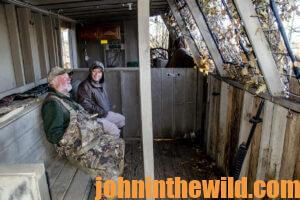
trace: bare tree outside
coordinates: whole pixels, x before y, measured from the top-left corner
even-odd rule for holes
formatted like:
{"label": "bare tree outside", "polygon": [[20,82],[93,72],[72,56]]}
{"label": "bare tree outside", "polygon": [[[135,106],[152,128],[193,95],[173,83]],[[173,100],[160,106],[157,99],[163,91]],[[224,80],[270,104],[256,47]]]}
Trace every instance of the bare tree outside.
{"label": "bare tree outside", "polygon": [[153,60],[158,59],[168,60],[168,56],[169,38],[169,32],[163,20],[159,14],[158,16],[156,16],[150,17],[150,39],[151,57],[151,61],[153,65]]}

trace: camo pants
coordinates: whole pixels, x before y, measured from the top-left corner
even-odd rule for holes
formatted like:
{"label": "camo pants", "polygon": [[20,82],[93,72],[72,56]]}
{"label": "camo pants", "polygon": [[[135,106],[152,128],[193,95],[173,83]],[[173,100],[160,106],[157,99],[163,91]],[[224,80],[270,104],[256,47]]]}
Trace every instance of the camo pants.
{"label": "camo pants", "polygon": [[124,165],[124,160],[125,144],[124,140],[115,136],[106,134],[104,133],[102,124],[92,119],[88,113],[80,106],[81,109],[75,110],[69,105],[61,99],[55,97],[70,113],[70,122],[68,127],[65,132],[64,136],[56,147],[56,151],[62,156],[66,157],[69,161],[85,171],[93,178],[97,176],[101,176],[103,180],[111,179],[115,180],[123,173]]}

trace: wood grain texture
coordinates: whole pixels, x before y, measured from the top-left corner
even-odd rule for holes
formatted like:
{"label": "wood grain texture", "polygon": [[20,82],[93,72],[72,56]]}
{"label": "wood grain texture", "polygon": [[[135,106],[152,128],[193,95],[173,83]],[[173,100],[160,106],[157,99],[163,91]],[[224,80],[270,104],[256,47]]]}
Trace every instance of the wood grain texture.
{"label": "wood grain texture", "polygon": [[[262,123],[258,123],[256,128],[251,143],[251,152],[249,158],[249,162],[248,181],[249,185],[248,183],[249,192],[253,193],[253,185],[256,179],[258,162],[259,157],[259,153],[261,141],[262,129]],[[254,105],[252,113],[252,116],[255,116],[257,112],[261,99],[257,97],[256,97],[254,101]],[[261,117],[263,114],[262,112]]]}
{"label": "wood grain texture", "polygon": [[300,150],[299,144],[300,142],[300,114],[298,113],[292,112],[288,114],[287,123],[285,134],[285,136],[281,166],[279,178],[282,179],[288,180],[293,179],[294,174],[297,160],[297,157]]}
{"label": "wood grain texture", "polygon": [[[218,135],[217,156],[217,166],[225,171],[226,171],[226,167],[227,159],[226,161],[227,156],[226,153],[228,153],[229,141],[229,135],[228,131],[230,131],[230,125],[229,120],[231,120],[232,114],[231,109],[232,111],[232,98],[233,88],[226,83],[222,81],[221,92],[220,106],[219,121],[219,125],[217,130],[219,131]],[[214,123],[212,123],[212,126],[214,126]]]}
{"label": "wood grain texture", "polygon": [[271,101],[266,101],[265,104],[263,113],[262,118],[263,119],[262,130],[260,146],[259,153],[256,178],[258,180],[265,180],[270,158],[269,156],[270,154],[270,141],[272,126],[272,121],[274,109],[274,105]]}
{"label": "wood grain texture", "polygon": [[[250,132],[252,125],[249,121],[253,116],[252,113],[254,102],[254,96],[247,92],[245,92],[244,97],[243,108],[241,117],[241,121],[239,134],[239,138],[238,145],[243,144],[241,143],[246,142]],[[249,158],[251,151],[251,147],[250,147],[245,158],[241,171],[240,176],[241,177],[247,176],[248,172],[249,164]]]}
{"label": "wood grain texture", "polygon": [[279,175],[281,168],[281,163],[283,152],[285,134],[288,112],[288,110],[278,105],[275,105],[274,108],[272,123],[272,127],[270,141],[270,160],[269,167],[267,173],[268,180],[269,179],[279,179]]}

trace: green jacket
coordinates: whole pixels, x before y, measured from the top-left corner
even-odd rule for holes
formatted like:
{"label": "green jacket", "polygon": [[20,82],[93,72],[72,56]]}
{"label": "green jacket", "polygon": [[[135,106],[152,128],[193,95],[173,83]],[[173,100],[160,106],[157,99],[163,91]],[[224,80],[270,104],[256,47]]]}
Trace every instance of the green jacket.
{"label": "green jacket", "polygon": [[73,108],[76,110],[78,109],[77,104],[69,97],[63,94],[59,93],[52,89],[49,89],[49,93],[45,100],[44,101],[42,107],[42,116],[44,128],[47,138],[50,143],[57,144],[62,138],[67,127],[68,127],[70,120],[70,114],[68,110],[58,101],[50,97],[53,95],[58,97],[62,99],[67,103]]}

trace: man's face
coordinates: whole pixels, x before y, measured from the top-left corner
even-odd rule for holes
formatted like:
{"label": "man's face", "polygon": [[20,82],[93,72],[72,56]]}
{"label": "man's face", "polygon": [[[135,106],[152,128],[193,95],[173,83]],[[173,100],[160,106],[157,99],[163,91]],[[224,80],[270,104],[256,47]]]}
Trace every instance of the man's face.
{"label": "man's face", "polygon": [[93,70],[92,69],[92,74],[91,75],[93,80],[97,82],[99,82],[102,77],[103,73],[102,74],[102,69],[98,68],[97,68]]}
{"label": "man's face", "polygon": [[71,91],[72,87],[71,83],[71,79],[67,73],[60,75],[56,77],[53,84],[55,89],[62,93],[67,93]]}

